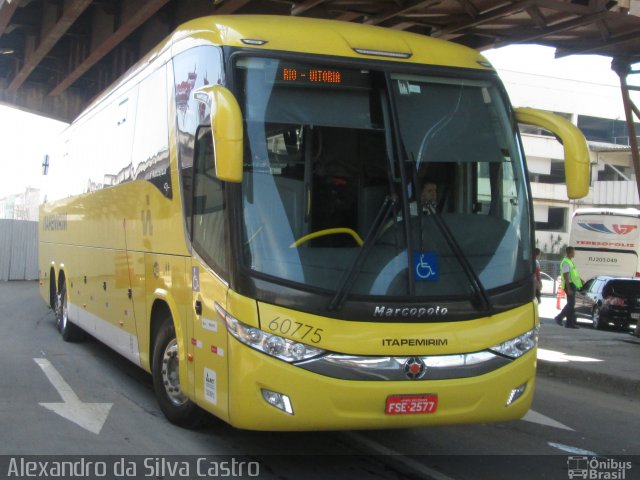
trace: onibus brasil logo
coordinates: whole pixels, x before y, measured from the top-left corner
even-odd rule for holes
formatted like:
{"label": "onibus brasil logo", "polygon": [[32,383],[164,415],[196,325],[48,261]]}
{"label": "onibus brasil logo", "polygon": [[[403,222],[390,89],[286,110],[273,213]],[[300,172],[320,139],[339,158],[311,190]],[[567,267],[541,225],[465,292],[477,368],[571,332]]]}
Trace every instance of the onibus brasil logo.
{"label": "onibus brasil logo", "polygon": [[631,461],[624,461],[608,458],[581,456],[569,456],[567,460],[568,475],[569,479],[580,478],[578,479],[617,480],[626,480],[628,471],[633,467]]}

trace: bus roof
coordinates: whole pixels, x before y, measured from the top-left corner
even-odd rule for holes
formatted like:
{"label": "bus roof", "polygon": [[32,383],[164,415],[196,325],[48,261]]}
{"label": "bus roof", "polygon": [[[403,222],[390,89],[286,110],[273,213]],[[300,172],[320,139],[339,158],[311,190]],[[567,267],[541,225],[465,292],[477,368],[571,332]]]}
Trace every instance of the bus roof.
{"label": "bus roof", "polygon": [[624,209],[620,208],[583,208],[581,209],[577,209],[574,213],[574,217],[582,215],[612,215],[634,217],[640,217],[640,210],[635,208],[628,208]]}
{"label": "bus roof", "polygon": [[181,25],[99,95],[91,103],[72,123],[70,128],[88,114],[105,99],[143,70],[157,58],[167,58],[174,45],[187,41],[195,46],[201,41],[215,45],[270,51],[282,51],[374,60],[380,60],[494,71],[490,63],[476,50],[454,43],[408,32],[381,27],[340,21],[301,17],[266,15],[223,15],[203,17],[189,21]]}
{"label": "bus roof", "polygon": [[[381,27],[340,21],[300,17],[265,15],[231,15],[204,17],[190,21],[178,27],[172,36],[174,41],[206,32],[210,33],[210,39],[220,45],[271,50],[276,50],[357,58],[382,59],[456,67],[480,69],[491,69],[489,62],[475,50],[461,45],[413,33]],[[247,44],[247,40],[259,40],[267,42],[262,46]]]}

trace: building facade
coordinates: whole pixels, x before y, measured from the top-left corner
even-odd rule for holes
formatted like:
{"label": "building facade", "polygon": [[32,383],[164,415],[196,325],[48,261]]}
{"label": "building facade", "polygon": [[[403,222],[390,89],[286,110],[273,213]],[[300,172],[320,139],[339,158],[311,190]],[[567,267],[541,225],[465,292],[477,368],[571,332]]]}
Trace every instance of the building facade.
{"label": "building facade", "polygon": [[[561,76],[553,77],[535,73],[525,73],[511,70],[499,71],[514,106],[528,106],[548,110],[564,116],[581,129],[588,141],[590,151],[591,175],[589,194],[584,199],[572,200],[567,199],[562,146],[548,132],[526,127],[521,129],[531,182],[536,226],[536,243],[543,253],[543,258],[554,258],[564,252],[564,248],[568,243],[572,215],[577,208],[593,207],[640,208],[639,200],[620,88],[619,84],[610,81],[600,81],[585,74],[578,80]],[[636,123],[636,129],[640,132],[640,123]],[[640,98],[634,97],[634,102],[639,103]]]}
{"label": "building facade", "polygon": [[21,193],[10,195],[0,199],[0,219],[38,221],[38,211],[40,200],[40,190],[35,188],[27,187],[25,191]]}

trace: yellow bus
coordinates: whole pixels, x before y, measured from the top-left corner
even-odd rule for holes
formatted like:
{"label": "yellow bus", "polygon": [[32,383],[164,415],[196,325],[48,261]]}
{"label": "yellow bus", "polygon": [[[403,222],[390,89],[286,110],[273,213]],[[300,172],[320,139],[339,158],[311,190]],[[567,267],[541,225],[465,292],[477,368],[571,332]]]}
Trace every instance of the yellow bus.
{"label": "yellow bus", "polygon": [[[533,228],[531,195],[517,121],[545,127],[562,139],[565,149],[568,195],[573,199],[587,194],[588,160],[585,139],[569,122],[551,114],[530,109],[513,110],[493,68],[476,50],[410,33],[343,22],[271,16],[222,16],[196,19],[180,27],[103,94],[68,127],[50,161],[46,199],[40,209],[40,293],[54,310],[62,338],[71,342],[88,333],[151,373],[160,408],[172,423],[193,427],[207,412],[239,428],[261,430],[305,430],[386,428],[496,421],[520,418],[529,408],[534,390],[538,321],[533,284]],[[422,191],[427,184],[437,187],[437,196],[425,204]]]}

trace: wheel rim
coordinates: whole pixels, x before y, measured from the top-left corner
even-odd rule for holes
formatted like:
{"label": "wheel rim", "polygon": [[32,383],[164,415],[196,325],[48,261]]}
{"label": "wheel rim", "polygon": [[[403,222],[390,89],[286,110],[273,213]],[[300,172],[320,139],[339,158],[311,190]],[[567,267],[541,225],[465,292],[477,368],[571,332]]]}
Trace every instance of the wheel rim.
{"label": "wheel rim", "polygon": [[182,391],[179,380],[179,370],[178,347],[176,339],[172,339],[165,348],[162,359],[162,378],[166,393],[169,400],[173,405],[178,406],[183,405],[187,400]]}
{"label": "wheel rim", "polygon": [[593,323],[594,327],[598,327],[600,323],[600,313],[599,309],[596,308],[593,313]]}
{"label": "wheel rim", "polygon": [[60,329],[63,330],[66,328],[68,316],[68,308],[66,294],[66,289],[63,289],[61,293],[57,295],[57,322]]}

